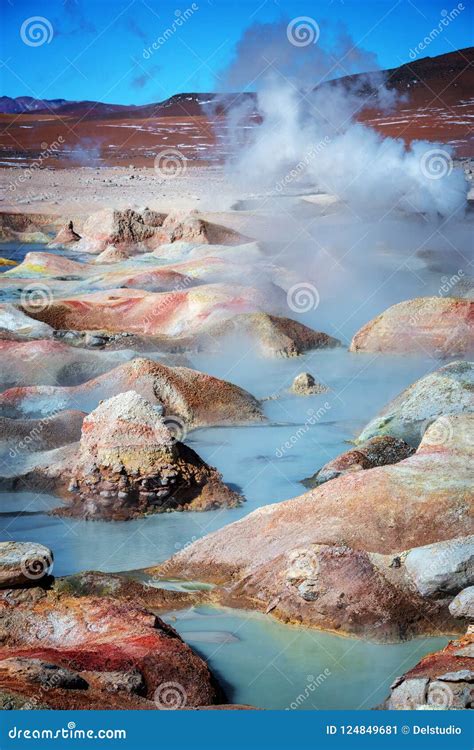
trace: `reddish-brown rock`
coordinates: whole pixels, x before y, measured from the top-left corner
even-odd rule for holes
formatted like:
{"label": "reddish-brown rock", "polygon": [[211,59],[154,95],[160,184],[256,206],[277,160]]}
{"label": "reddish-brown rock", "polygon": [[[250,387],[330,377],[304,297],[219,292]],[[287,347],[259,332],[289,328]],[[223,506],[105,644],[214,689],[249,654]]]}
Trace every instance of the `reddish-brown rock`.
{"label": "reddish-brown rock", "polygon": [[468,299],[449,297],[422,297],[399,303],[389,308],[361,328],[355,335],[350,346],[350,351],[357,352],[408,353],[426,354],[437,356],[458,356],[474,351],[474,301]]}

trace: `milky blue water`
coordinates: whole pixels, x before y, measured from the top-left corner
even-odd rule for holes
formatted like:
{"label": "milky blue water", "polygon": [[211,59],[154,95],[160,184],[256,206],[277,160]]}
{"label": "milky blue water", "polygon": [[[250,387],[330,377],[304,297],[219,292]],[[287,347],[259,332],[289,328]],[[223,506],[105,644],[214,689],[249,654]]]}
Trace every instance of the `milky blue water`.
{"label": "milky blue water", "polygon": [[[268,425],[204,429],[190,432],[185,439],[204,460],[218,468],[226,482],[239,488],[246,500],[240,508],[202,513],[169,513],[126,522],[85,521],[47,515],[59,502],[56,497],[25,491],[0,494],[0,538],[40,542],[53,549],[55,560],[53,572],[57,577],[83,570],[131,571],[157,564],[194,540],[243,516],[263,505],[295,497],[304,491],[301,480],[315,473],[323,464],[348,448],[349,443],[386,402],[419,377],[442,364],[428,357],[399,357],[350,354],[345,348],[311,352],[296,359],[264,359],[250,346],[236,349],[236,342],[230,342],[216,355],[203,354],[190,356],[192,366],[240,385],[264,401]],[[398,645],[381,645],[280,624],[270,617],[248,612],[205,607],[166,616],[189,643],[208,660],[232,701],[270,708],[371,708],[385,699],[391,682],[427,652],[439,648],[447,639],[421,639]],[[341,279],[341,288],[301,321],[348,341],[358,327],[389,304],[400,300],[400,286],[406,290],[405,297],[436,292],[439,282],[436,276],[415,266],[381,273],[388,283],[364,276],[353,298],[346,265],[330,271]],[[330,389],[325,394],[301,398],[287,392],[294,376],[307,370]],[[21,260],[26,251],[43,247],[3,246],[1,255]]]}
{"label": "milky blue water", "polygon": [[305,628],[284,625],[272,618],[255,612],[206,606],[162,615],[198,653],[204,657],[224,688],[229,701],[272,709],[304,710],[327,709],[368,709],[379,705],[389,694],[389,688],[394,679],[416,664],[423,655],[442,647],[447,643],[447,638],[423,638],[399,644],[381,645],[359,639],[347,638]]}
{"label": "milky blue water", "polygon": [[[218,468],[226,482],[239,488],[247,500],[240,508],[219,510],[202,513],[170,513],[124,522],[88,521],[50,516],[46,511],[60,503],[56,498],[42,494],[24,492],[0,493],[0,535],[4,538],[38,541],[52,548],[55,556],[55,575],[64,575],[86,569],[109,571],[131,570],[157,564],[190,542],[247,514],[259,506],[288,499],[306,491],[300,482],[348,447],[348,443],[384,403],[433,366],[433,362],[417,358],[370,357],[350,354],[342,349],[313,352],[296,359],[258,360],[258,369],[250,357],[227,374],[227,378],[248,389],[259,398],[280,394],[279,398],[263,402],[269,424],[243,427],[220,427],[197,430],[189,433],[185,440],[204,460]],[[308,370],[329,387],[328,393],[310,397],[300,397],[286,392],[294,376],[303,370]],[[228,370],[223,357],[193,358],[193,364],[223,378]]]}

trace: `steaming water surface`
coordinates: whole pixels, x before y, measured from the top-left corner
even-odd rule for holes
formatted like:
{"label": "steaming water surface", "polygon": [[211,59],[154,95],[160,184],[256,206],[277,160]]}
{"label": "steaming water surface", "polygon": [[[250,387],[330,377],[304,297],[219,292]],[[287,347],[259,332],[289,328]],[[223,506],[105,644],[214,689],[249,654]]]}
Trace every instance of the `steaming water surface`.
{"label": "steaming water surface", "polygon": [[[305,491],[300,481],[316,472],[323,464],[349,447],[348,443],[381,406],[414,380],[440,364],[430,359],[356,355],[341,349],[312,352],[296,359],[263,360],[250,355],[231,371],[222,356],[194,358],[193,365],[213,374],[227,378],[248,389],[259,398],[278,395],[277,399],[264,401],[268,424],[239,427],[211,428],[192,431],[185,439],[203,458],[222,472],[225,481],[240,488],[246,499],[242,507],[201,513],[178,512],[153,516],[126,522],[86,521],[47,515],[47,511],[60,504],[57,498],[43,494],[20,492],[0,494],[0,533],[4,539],[32,540],[45,544],[55,551],[55,575],[64,575],[87,569],[118,571],[138,569],[158,563],[195,539],[244,516],[260,506],[294,497]],[[307,369],[329,387],[328,393],[310,397],[300,397],[286,392],[294,376]]]}

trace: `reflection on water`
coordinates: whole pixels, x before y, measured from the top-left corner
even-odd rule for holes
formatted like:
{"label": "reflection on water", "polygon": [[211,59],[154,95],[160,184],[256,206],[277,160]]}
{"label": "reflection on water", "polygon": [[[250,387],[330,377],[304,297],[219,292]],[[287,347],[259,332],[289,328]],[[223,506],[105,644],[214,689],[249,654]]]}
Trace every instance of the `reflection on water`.
{"label": "reflection on water", "polygon": [[357,639],[343,637],[305,628],[282,625],[269,616],[247,611],[213,607],[199,607],[181,612],[173,612],[161,617],[172,625],[193,648],[205,658],[223,686],[229,701],[257,706],[268,709],[368,709],[379,705],[387,696],[393,680],[412,666],[426,653],[444,647],[448,638],[424,638],[393,645],[382,645]]}

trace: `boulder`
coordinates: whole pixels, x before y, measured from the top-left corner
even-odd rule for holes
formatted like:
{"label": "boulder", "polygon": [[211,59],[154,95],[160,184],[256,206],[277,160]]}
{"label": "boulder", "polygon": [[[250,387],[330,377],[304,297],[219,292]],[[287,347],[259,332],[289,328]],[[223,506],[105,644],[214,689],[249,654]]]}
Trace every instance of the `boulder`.
{"label": "boulder", "polygon": [[50,575],[53,564],[53,555],[50,549],[40,544],[29,542],[0,542],[0,588],[8,588],[27,585],[38,585]]}
{"label": "boulder", "polygon": [[430,709],[447,710],[472,709],[474,705],[472,685],[474,681],[474,673],[472,669],[472,657],[474,653],[474,636],[469,634],[459,640],[450,642],[443,650],[425,656],[417,665],[402,676],[397,678],[392,685],[390,695],[381,708],[392,710],[414,710]]}
{"label": "boulder", "polygon": [[128,391],[103,402],[84,419],[78,459],[72,470],[70,489],[73,493],[72,505],[63,510],[62,514],[119,519],[125,519],[151,512],[162,512],[179,509],[194,510],[207,510],[220,507],[233,507],[239,504],[240,497],[224,485],[220,473],[203,462],[195,452],[175,438],[156,409],[135,391]]}
{"label": "boulder", "polygon": [[415,449],[402,440],[388,436],[378,436],[358,445],[357,449],[348,450],[327,463],[313,476],[303,481],[304,486],[314,487],[345,474],[373,468],[377,466],[381,466],[393,464],[405,459],[414,453]]}
{"label": "boulder", "polygon": [[[223,602],[234,605],[266,610],[270,602],[279,601],[271,612],[282,619],[349,633],[368,634],[375,638],[395,640],[424,632],[433,632],[434,622],[439,628],[458,627],[447,611],[450,598],[445,596],[441,602],[425,599],[414,585],[403,562],[403,551],[460,537],[470,528],[472,511],[473,449],[467,438],[474,421],[472,415],[455,415],[453,419],[453,436],[449,443],[437,444],[433,437],[436,433],[436,421],[427,431],[416,453],[397,463],[343,475],[295,499],[259,508],[244,518],[197,541],[163,564],[167,576],[212,582],[219,585]],[[159,567],[150,572],[160,576]]]}
{"label": "boulder", "polygon": [[101,253],[110,245],[122,246],[126,249],[144,243],[152,237],[155,231],[154,227],[146,223],[142,214],[134,209],[115,210],[111,209],[104,209],[95,213],[86,220],[82,229],[82,239],[75,249],[91,253]]}
{"label": "boulder", "polygon": [[302,372],[294,378],[290,391],[300,396],[316,395],[327,392],[329,390],[325,385],[318,383],[310,373],[306,372]]}
{"label": "boulder", "polygon": [[464,355],[474,351],[474,304],[472,300],[454,297],[421,297],[394,305],[362,327],[353,337],[350,347],[351,352],[413,353],[445,357]]}
{"label": "boulder", "polygon": [[66,410],[58,413],[54,413],[50,416],[42,419],[12,419],[0,417],[0,451],[8,451],[11,458],[17,459],[22,453],[40,451],[48,451],[80,440],[81,428],[85,413],[75,410]]}
{"label": "boulder", "polygon": [[130,250],[123,246],[117,247],[112,244],[106,247],[96,258],[94,262],[97,264],[103,264],[114,263],[126,260],[130,257]]}
{"label": "boulder", "polygon": [[222,424],[245,424],[264,421],[264,416],[256,399],[244,390],[228,382],[185,367],[169,367],[151,360],[138,357],[83,384],[69,387],[37,386],[11,388],[0,395],[0,413],[9,417],[48,415],[55,411],[74,408],[89,412],[97,406],[100,401],[133,389],[155,406],[162,406],[166,417],[175,418],[187,428]]}
{"label": "boulder", "polygon": [[213,340],[235,335],[249,337],[252,343],[257,346],[263,356],[273,357],[277,356],[288,357],[294,357],[313,349],[324,349],[340,346],[340,341],[322,332],[316,331],[297,321],[284,317],[280,317],[263,312],[257,312],[237,315],[230,319],[223,322],[213,324],[206,332],[203,342],[204,345],[209,338]]}
{"label": "boulder", "polygon": [[449,606],[449,610],[452,615],[457,618],[465,618],[470,620],[474,620],[474,586],[469,586],[458,593],[456,597],[452,601]]}
{"label": "boulder", "polygon": [[387,435],[401,439],[414,446],[418,445],[427,427],[440,416],[444,416],[444,429],[449,432],[449,415],[474,411],[474,363],[459,361],[446,365],[416,381],[390,402],[364,428],[356,440],[359,445],[374,437]]}
{"label": "boulder", "polygon": [[67,224],[60,229],[50,246],[62,246],[74,243],[79,241],[81,237],[78,233],[74,231],[73,221],[70,220]]}
{"label": "boulder", "polygon": [[[191,708],[223,703],[222,693],[204,661],[183,641],[174,629],[166,624],[142,604],[146,595],[125,594],[126,589],[117,588],[113,596],[80,594],[77,590],[73,596],[57,587],[48,591],[32,589],[29,597],[19,591],[5,591],[0,600],[2,643],[0,649],[0,696],[4,707],[67,709],[142,709],[155,710]],[[140,586],[132,584],[134,591]]]}
{"label": "boulder", "polygon": [[474,583],[474,536],[468,536],[437,543],[409,551],[405,559],[405,565],[419,592],[424,596],[438,596],[448,594],[456,594],[462,589]]}

